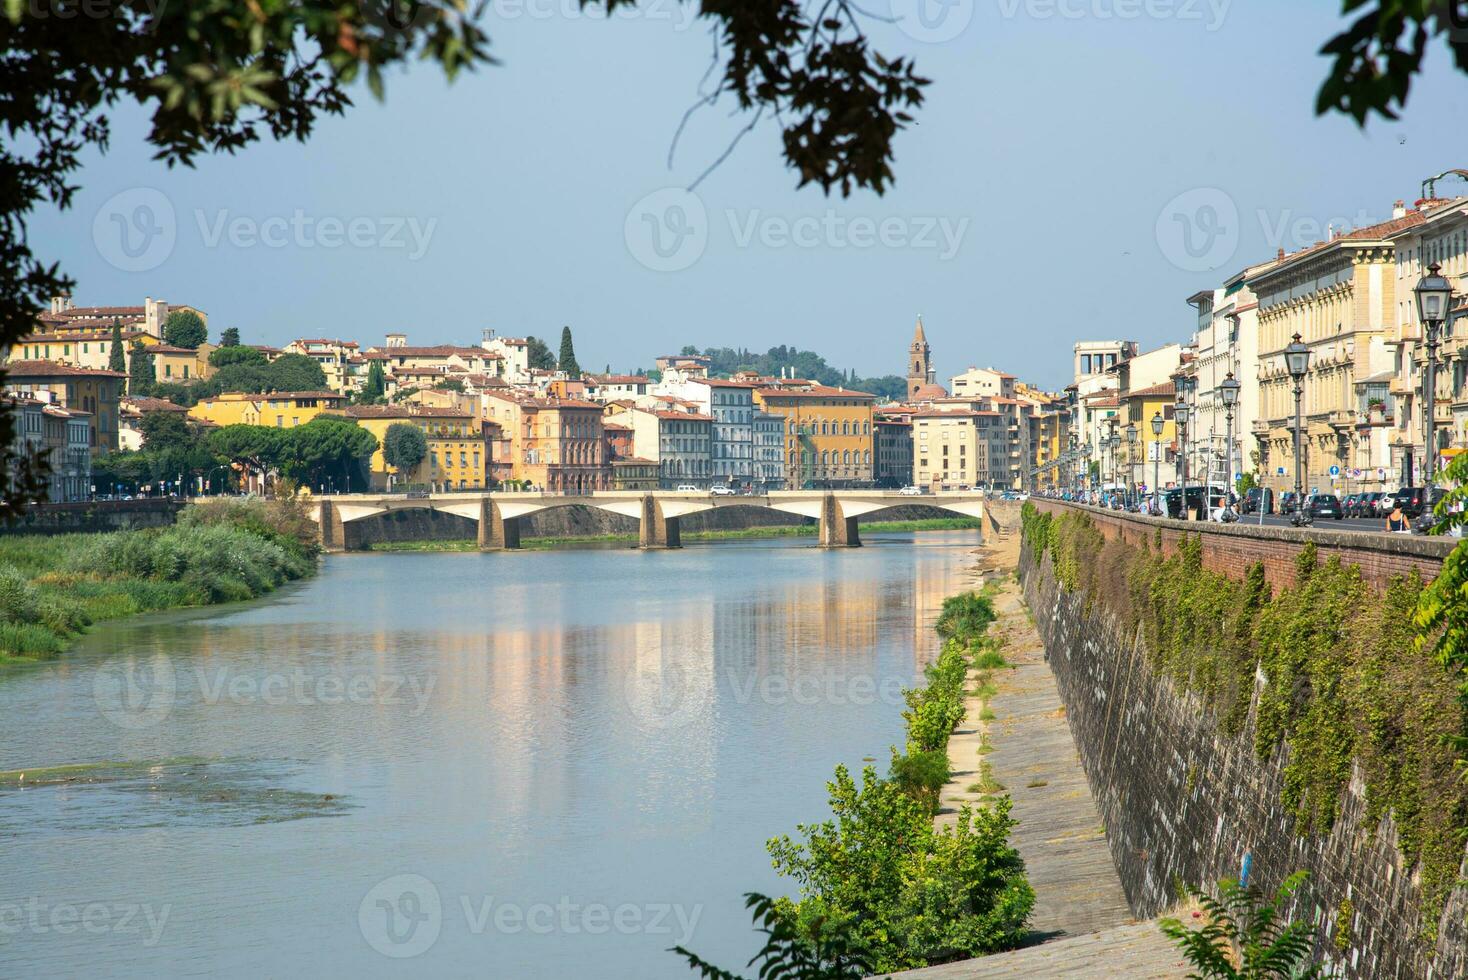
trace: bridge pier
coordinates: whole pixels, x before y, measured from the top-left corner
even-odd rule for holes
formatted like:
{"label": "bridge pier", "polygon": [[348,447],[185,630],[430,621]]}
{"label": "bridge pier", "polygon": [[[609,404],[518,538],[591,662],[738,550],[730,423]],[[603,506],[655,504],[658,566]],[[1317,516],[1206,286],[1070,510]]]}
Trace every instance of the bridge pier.
{"label": "bridge pier", "polygon": [[487,498],[480,501],[480,512],[478,524],[478,548],[482,551],[520,549],[520,522],[518,517],[504,518],[499,507],[493,500]]}
{"label": "bridge pier", "polygon": [[346,551],[346,529],[339,512],[332,502],[323,500],[319,504],[318,526],[320,542],[323,551],[329,553]]}
{"label": "bridge pier", "polygon": [[819,522],[819,547],[827,548],[861,547],[857,517],[846,517],[838,499],[834,494],[826,494],[822,500]]}
{"label": "bridge pier", "polygon": [[665,516],[659,501],[651,495],[644,495],[641,500],[641,509],[639,533],[639,549],[669,549],[681,547],[679,518]]}

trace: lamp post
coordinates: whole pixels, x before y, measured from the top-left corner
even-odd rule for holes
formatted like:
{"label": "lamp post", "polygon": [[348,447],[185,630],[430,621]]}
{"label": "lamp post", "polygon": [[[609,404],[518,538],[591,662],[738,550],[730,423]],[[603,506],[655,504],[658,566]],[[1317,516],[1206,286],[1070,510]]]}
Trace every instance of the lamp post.
{"label": "lamp post", "polygon": [[1230,371],[1220,386],[1220,393],[1225,407],[1226,415],[1225,471],[1223,507],[1220,516],[1220,521],[1229,522],[1236,518],[1230,506],[1230,497],[1233,486],[1232,453],[1232,423],[1241,385]]}
{"label": "lamp post", "polygon": [[1295,462],[1295,508],[1291,522],[1298,526],[1312,524],[1312,519],[1303,506],[1301,400],[1303,389],[1303,381],[1307,373],[1311,354],[1310,348],[1302,343],[1300,333],[1295,333],[1292,338],[1293,342],[1284,349],[1287,370],[1294,382],[1293,389],[1295,408],[1294,442]]}
{"label": "lamp post", "polygon": [[1138,429],[1134,422],[1129,422],[1126,428],[1128,454],[1127,475],[1130,492],[1135,493],[1137,482],[1134,478],[1134,467],[1136,459],[1136,448],[1138,444]]}
{"label": "lamp post", "polygon": [[1179,443],[1178,470],[1181,498],[1180,519],[1186,521],[1188,517],[1187,489],[1188,463],[1186,448],[1187,430],[1190,412],[1189,406],[1180,393],[1174,407],[1176,428]]}
{"label": "lamp post", "polygon": [[1425,411],[1424,432],[1424,488],[1432,487],[1437,475],[1437,451],[1435,429],[1435,360],[1439,339],[1439,330],[1447,318],[1453,294],[1451,283],[1440,274],[1440,266],[1435,262],[1428,267],[1428,274],[1422,278],[1414,289],[1419,315],[1424,327],[1426,350],[1422,386],[1422,399]]}
{"label": "lamp post", "polygon": [[1154,438],[1154,478],[1153,485],[1154,507],[1160,492],[1160,476],[1161,436],[1164,426],[1164,419],[1160,408],[1151,419],[1151,427]]}

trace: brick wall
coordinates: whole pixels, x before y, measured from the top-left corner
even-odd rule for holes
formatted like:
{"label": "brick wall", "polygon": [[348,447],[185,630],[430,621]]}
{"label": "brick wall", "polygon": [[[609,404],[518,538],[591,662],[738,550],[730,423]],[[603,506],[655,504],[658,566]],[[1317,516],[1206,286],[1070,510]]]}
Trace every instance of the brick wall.
{"label": "brick wall", "polygon": [[1314,541],[1322,561],[1334,556],[1360,567],[1365,580],[1382,589],[1395,577],[1417,568],[1425,582],[1435,578],[1445,557],[1457,543],[1457,539],[1385,533],[1373,534],[1319,527],[1307,529],[1251,524],[1245,521],[1229,525],[1207,522],[1188,522],[1154,518],[1072,503],[1035,498],[1030,501],[1040,510],[1058,515],[1072,509],[1088,513],[1103,536],[1133,544],[1153,541],[1160,528],[1164,552],[1174,553],[1183,534],[1201,535],[1204,568],[1239,578],[1250,564],[1262,561],[1269,584],[1277,590],[1294,583],[1294,560],[1305,541]]}
{"label": "brick wall", "polygon": [[[1438,922],[1437,943],[1424,943],[1418,884],[1395,847],[1396,831],[1390,816],[1369,821],[1361,780],[1353,779],[1329,834],[1301,836],[1292,816],[1280,802],[1287,745],[1262,761],[1254,748],[1257,690],[1244,731],[1232,738],[1221,735],[1217,720],[1201,701],[1152,671],[1140,637],[1126,632],[1105,609],[1061,588],[1048,557],[1036,564],[1027,552],[1020,561],[1024,593],[1044,642],[1088,780],[1101,811],[1112,856],[1134,915],[1149,919],[1175,907],[1179,882],[1196,888],[1239,875],[1245,853],[1252,857],[1251,882],[1272,890],[1287,875],[1303,868],[1311,874],[1289,914],[1315,923],[1315,949],[1347,978],[1468,978],[1468,888],[1460,885],[1451,895]],[[1204,534],[1205,556],[1212,550],[1213,562],[1282,559],[1299,540],[1277,537],[1266,529],[1266,535]],[[1335,548],[1371,558],[1377,577],[1428,560],[1421,554],[1373,548],[1371,542],[1355,542]],[[1133,519],[1099,512],[1098,523],[1114,534],[1141,534]],[[1350,912],[1341,950],[1336,946],[1338,918],[1347,900]]]}

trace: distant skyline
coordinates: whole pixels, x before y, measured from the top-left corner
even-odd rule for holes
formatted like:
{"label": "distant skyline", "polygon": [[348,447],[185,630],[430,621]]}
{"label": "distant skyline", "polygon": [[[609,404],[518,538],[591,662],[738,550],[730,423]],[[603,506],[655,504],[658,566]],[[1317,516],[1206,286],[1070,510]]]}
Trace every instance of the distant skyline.
{"label": "distant skyline", "polygon": [[149,159],[146,117],[132,109],[115,116],[111,153],[88,159],[72,209],[33,216],[31,243],[77,279],[77,304],[140,303],[145,295],[206,308],[213,332],[235,325],[249,342],[280,344],[301,336],[339,336],[370,344],[400,330],[414,343],[476,343],[483,328],[554,341],[569,323],[583,366],[629,370],[686,345],[809,349],[862,376],[902,374],[914,319],[921,312],[941,383],[969,365],[998,367],[1051,390],[1068,383],[1073,342],[1091,338],[1137,339],[1145,348],[1185,339],[1192,323],[1185,297],[1256,261],[1327,236],[1329,228],[1386,219],[1394,199],[1414,200],[1423,177],[1468,163],[1468,138],[1455,127],[1468,103],[1468,83],[1436,43],[1404,118],[1359,130],[1348,118],[1313,116],[1314,97],[1328,65],[1315,51],[1341,26],[1334,0],[1282,6],[1251,0],[1135,5],[1160,16],[1123,17],[1118,3],[955,0],[944,19],[916,18],[916,0],[891,0],[901,24],[867,24],[879,51],[916,56],[918,72],[934,80],[915,126],[897,137],[896,186],[885,196],[824,197],[782,167],[778,128],[765,121],[690,194],[685,191],[744,125],[726,103],[693,116],[668,170],[669,143],[706,67],[711,42],[690,9],[661,0],[611,22],[550,0],[499,0],[485,19],[499,64],[449,85],[426,65],[390,76],[384,105],[365,93],[343,119],[326,119],[307,143],[265,143],[172,171]]}

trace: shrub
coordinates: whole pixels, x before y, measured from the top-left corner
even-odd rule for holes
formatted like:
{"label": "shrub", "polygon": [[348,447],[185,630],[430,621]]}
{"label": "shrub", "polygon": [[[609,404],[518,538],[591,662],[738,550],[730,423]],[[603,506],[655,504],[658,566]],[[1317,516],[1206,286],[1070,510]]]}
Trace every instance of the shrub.
{"label": "shrub", "polygon": [[988,596],[973,592],[965,592],[945,599],[935,627],[940,636],[947,638],[958,637],[968,640],[980,636],[997,617],[991,600]]}

